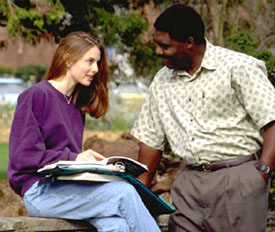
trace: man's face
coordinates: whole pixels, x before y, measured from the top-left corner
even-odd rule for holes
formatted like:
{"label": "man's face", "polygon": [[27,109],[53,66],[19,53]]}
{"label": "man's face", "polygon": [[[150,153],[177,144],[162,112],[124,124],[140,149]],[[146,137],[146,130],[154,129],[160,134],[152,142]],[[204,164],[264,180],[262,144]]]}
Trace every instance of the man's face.
{"label": "man's face", "polygon": [[178,70],[189,70],[191,66],[191,60],[190,55],[191,55],[187,48],[186,49],[187,43],[185,42],[180,42],[170,38],[168,32],[158,31],[156,30],[154,34],[154,40],[156,44],[156,54],[161,57],[163,58],[164,63],[168,68]]}

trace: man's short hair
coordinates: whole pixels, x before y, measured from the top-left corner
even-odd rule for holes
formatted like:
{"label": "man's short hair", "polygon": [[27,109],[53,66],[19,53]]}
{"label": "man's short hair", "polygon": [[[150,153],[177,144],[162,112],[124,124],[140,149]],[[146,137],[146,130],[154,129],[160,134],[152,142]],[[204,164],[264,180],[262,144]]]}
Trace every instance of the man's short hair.
{"label": "man's short hair", "polygon": [[161,31],[168,32],[169,36],[173,39],[182,42],[186,41],[190,36],[194,38],[195,43],[199,44],[204,43],[204,35],[205,29],[204,24],[200,15],[192,8],[186,5],[182,4],[176,4],[171,6],[162,12],[156,20],[154,26],[156,30]]}

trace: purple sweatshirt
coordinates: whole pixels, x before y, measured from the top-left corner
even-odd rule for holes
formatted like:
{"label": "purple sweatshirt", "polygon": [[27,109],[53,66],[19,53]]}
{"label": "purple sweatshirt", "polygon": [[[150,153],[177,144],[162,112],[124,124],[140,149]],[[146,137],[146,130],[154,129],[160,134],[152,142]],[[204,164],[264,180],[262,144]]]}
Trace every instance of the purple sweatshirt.
{"label": "purple sweatshirt", "polygon": [[73,102],[68,104],[63,94],[58,91],[48,81],[43,81],[29,88],[19,96],[9,139],[9,157],[8,178],[11,186],[15,192],[23,197],[24,194],[32,184],[41,178],[35,174],[37,170],[45,165],[61,160],[75,160],[78,153],[81,152],[84,126],[84,117],[79,110],[75,108]]}

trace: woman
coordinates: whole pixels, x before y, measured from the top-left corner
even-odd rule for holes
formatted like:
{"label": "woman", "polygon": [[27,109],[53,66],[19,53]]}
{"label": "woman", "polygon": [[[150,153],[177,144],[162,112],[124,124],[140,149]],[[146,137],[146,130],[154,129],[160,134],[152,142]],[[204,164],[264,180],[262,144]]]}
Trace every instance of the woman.
{"label": "woman", "polygon": [[27,210],[31,216],[86,220],[100,231],[159,231],[158,227],[135,190],[131,185],[123,182],[95,183],[88,184],[68,182],[52,182],[45,178],[36,175],[37,169],[60,160],[77,160],[82,161],[103,159],[103,156],[91,150],[81,152],[84,124],[84,117],[85,113],[97,118],[103,115],[107,110],[108,103],[107,74],[107,63],[104,48],[97,39],[84,32],[73,32],[66,36],[60,43],[53,58],[46,80],[32,86],[20,95],[15,113],[10,135],[9,150],[10,160],[8,170],[9,183],[16,193],[22,196]]}

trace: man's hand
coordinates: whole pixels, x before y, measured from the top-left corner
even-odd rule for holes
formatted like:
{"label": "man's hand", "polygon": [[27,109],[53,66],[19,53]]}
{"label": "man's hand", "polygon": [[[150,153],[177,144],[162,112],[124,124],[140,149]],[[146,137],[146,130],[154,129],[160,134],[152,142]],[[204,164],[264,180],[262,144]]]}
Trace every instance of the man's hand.
{"label": "man's hand", "polygon": [[266,182],[267,184],[268,182],[268,181],[270,177],[270,175],[260,170],[258,170]]}
{"label": "man's hand", "polygon": [[140,180],[145,186],[149,188],[150,186],[150,181],[151,183],[150,178],[150,174],[149,176],[148,172],[146,172],[142,174],[139,176],[138,175],[138,180]]}
{"label": "man's hand", "polygon": [[157,150],[146,145],[147,144],[142,143],[140,146],[138,161],[148,166],[148,171],[140,175],[138,178],[146,187],[149,187],[152,179],[154,175],[160,161],[162,153],[160,150]]}
{"label": "man's hand", "polygon": [[105,159],[105,158],[107,158],[102,155],[96,152],[91,149],[89,149],[87,150],[82,152],[77,155],[76,160],[77,161],[97,161]]}
{"label": "man's hand", "polygon": [[[264,127],[263,136],[264,139],[263,144],[263,149],[261,157],[259,161],[257,162],[260,164],[270,168],[270,170],[273,170],[275,163],[275,148],[274,144],[275,136],[275,121],[273,121]],[[262,172],[264,171],[259,170],[259,171],[265,180],[267,183],[268,181],[270,176],[270,172],[269,174]]]}

